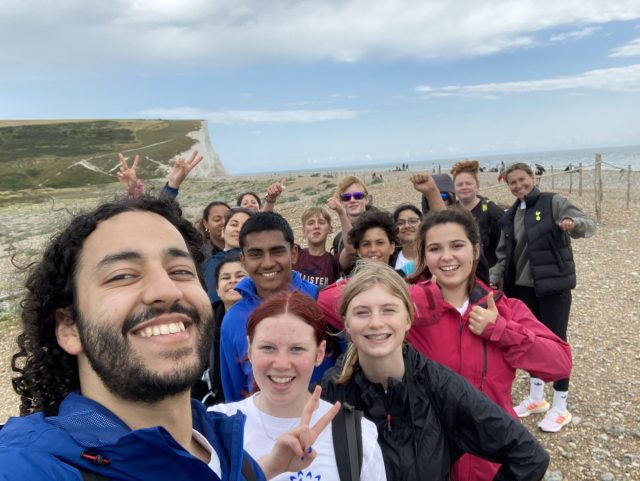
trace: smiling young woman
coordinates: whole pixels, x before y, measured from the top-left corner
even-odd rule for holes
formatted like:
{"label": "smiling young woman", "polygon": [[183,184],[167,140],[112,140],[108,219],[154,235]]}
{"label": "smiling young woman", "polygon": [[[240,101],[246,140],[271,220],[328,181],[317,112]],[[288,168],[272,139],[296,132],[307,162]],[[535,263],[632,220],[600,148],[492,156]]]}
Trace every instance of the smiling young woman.
{"label": "smiling young woman", "polygon": [[[250,316],[247,326],[249,342],[249,355],[255,382],[259,391],[250,397],[238,402],[214,406],[212,410],[229,414],[241,411],[246,415],[244,447],[256,459],[270,452],[277,438],[300,423],[304,408],[311,397],[309,385],[314,367],[320,364],[324,358],[326,325],[322,311],[309,297],[297,292],[285,292],[265,300]],[[339,481],[338,471],[331,429],[326,429],[317,439],[313,447],[319,453],[306,472],[301,473],[304,479],[316,479]],[[376,441],[376,428],[370,421],[362,420],[362,436],[363,462],[360,478],[364,480],[386,480],[380,449]],[[321,400],[310,419],[313,423],[332,409],[332,404]],[[293,473],[286,473],[273,479],[288,481]]]}
{"label": "smiling young woman", "polygon": [[[548,464],[548,455],[523,426],[457,374],[420,354],[404,342],[414,319],[414,302],[403,279],[390,267],[378,262],[361,262],[344,289],[340,305],[340,313],[351,342],[342,365],[326,373],[323,382],[323,397],[330,401],[349,402],[376,424],[388,479],[408,481],[423,479],[427,472],[429,479],[441,481],[450,479],[451,466],[461,454],[468,452],[502,462],[500,470],[505,479],[520,480],[541,480]],[[455,344],[450,336],[440,336],[435,339],[439,344]],[[492,480],[498,468],[491,475]]]}

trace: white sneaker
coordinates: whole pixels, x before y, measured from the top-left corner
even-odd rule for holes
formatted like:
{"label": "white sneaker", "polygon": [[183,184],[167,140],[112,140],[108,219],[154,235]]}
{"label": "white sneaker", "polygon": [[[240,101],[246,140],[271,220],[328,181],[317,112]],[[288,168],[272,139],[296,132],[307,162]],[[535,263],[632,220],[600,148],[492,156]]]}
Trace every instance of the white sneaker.
{"label": "white sneaker", "polygon": [[531,414],[535,414],[544,413],[550,409],[550,405],[545,399],[540,402],[533,401],[530,397],[526,397],[518,406],[514,406],[514,410],[519,418],[527,417]]}
{"label": "white sneaker", "polygon": [[537,425],[542,431],[549,432],[556,432],[560,431],[563,427],[571,422],[572,416],[568,410],[563,413],[556,408],[552,408],[545,416],[543,420]]}

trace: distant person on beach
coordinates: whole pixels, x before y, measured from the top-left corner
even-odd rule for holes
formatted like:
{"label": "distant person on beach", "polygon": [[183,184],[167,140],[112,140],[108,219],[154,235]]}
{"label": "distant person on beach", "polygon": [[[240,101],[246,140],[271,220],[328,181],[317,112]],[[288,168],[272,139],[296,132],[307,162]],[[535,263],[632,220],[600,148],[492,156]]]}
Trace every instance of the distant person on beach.
{"label": "distant person on beach", "polygon": [[[211,305],[202,287],[198,266],[200,259],[200,236],[172,199],[145,196],[102,204],[91,212],[78,215],[45,247],[42,260],[33,266],[26,281],[26,293],[22,305],[22,332],[18,338],[18,351],[13,357],[13,386],[21,399],[20,418],[11,418],[0,432],[0,480],[56,480],[107,479],[119,481],[136,479],[171,480],[265,480],[286,471],[304,470],[316,456],[311,446],[336,412],[322,418],[315,426],[293,425],[257,463],[243,449],[243,417],[207,412],[203,404],[190,398],[190,388],[203,372],[212,336]],[[313,409],[315,398],[304,409]]]}
{"label": "distant person on beach", "polygon": [[470,211],[476,220],[480,231],[482,250],[488,264],[488,268],[493,267],[497,261],[495,253],[500,237],[501,230],[499,221],[505,211],[484,196],[479,195],[479,163],[475,160],[465,160],[456,163],[450,171],[453,178],[456,197],[459,205]]}
{"label": "distant person on beach", "polygon": [[503,160],[500,164],[500,166],[498,172],[498,183],[500,183],[504,181],[505,165],[504,161]]}
{"label": "distant person on beach", "polygon": [[[465,479],[493,479],[499,467],[498,479],[535,481],[543,479],[549,460],[549,455],[522,424],[494,403],[460,375],[421,354],[405,342],[421,321],[414,319],[417,310],[425,308],[408,291],[408,287],[390,267],[368,261],[361,261],[337,301],[337,316],[332,314],[333,321],[343,326],[351,341],[346,356],[323,377],[323,398],[330,402],[350,403],[376,425],[388,481],[417,481],[422,480],[449,481],[452,464],[465,453],[471,453],[501,463],[491,473],[491,477]],[[462,353],[466,348],[458,345],[457,325],[453,331],[431,337],[432,344],[440,344],[443,351]],[[481,349],[472,355],[476,364],[469,366],[479,376],[482,370]],[[467,282],[459,271],[455,276],[465,290]],[[505,336],[522,338],[521,333],[506,330]],[[501,348],[493,347],[489,355],[493,360]],[[472,275],[473,269],[466,261],[465,273]],[[478,311],[478,330],[484,321]],[[465,248],[470,258],[472,248],[469,243]],[[453,321],[441,320],[442,324],[453,325]],[[497,299],[501,308],[504,313],[504,303]],[[505,319],[500,319],[501,329],[506,323]],[[476,334],[462,333],[465,338]],[[469,214],[471,225],[476,225]],[[478,346],[483,344],[479,337]]]}
{"label": "distant person on beach", "polygon": [[[253,393],[253,381],[251,365],[247,356],[247,338],[246,327],[248,317],[265,299],[280,292],[294,290],[301,292],[313,300],[317,297],[318,287],[302,278],[299,273],[291,269],[297,258],[297,246],[294,241],[294,234],[288,222],[279,214],[272,212],[259,212],[247,219],[242,228],[239,239],[242,263],[249,276],[238,283],[236,287],[243,298],[233,305],[224,317],[221,330],[220,352],[221,374],[225,398],[226,402],[239,401]],[[316,369],[311,381],[318,381],[324,371],[334,363],[328,351],[328,357]]]}
{"label": "distant person on beach", "polygon": [[[596,222],[588,217],[568,199],[558,194],[541,192],[535,186],[535,179],[531,168],[523,162],[509,165],[505,173],[507,183],[516,200],[500,221],[502,232],[496,252],[497,262],[490,272],[491,286],[502,288],[507,295],[522,300],[542,323],[562,339],[566,341],[571,302],[571,291],[576,285],[576,275],[570,238],[592,237],[596,231]],[[552,405],[545,400],[544,381],[532,373],[530,395],[514,408],[519,417],[525,417],[531,414],[546,413],[545,417],[538,425],[543,431],[557,432],[571,421],[571,414],[567,408],[569,377],[555,382]]]}
{"label": "distant person on beach", "polygon": [[[342,269],[340,257],[343,256],[343,262],[347,267],[355,253],[349,242],[345,243],[345,248],[341,254],[333,254],[326,250],[326,242],[328,235],[332,232],[331,217],[328,211],[321,207],[310,207],[304,211],[301,218],[303,235],[307,241],[307,248],[299,248],[297,259],[292,268],[301,274],[302,278],[318,286],[326,286],[336,281],[340,276]],[[349,232],[351,228],[351,223],[340,201],[334,196],[328,200],[327,206],[338,214],[343,232]]]}

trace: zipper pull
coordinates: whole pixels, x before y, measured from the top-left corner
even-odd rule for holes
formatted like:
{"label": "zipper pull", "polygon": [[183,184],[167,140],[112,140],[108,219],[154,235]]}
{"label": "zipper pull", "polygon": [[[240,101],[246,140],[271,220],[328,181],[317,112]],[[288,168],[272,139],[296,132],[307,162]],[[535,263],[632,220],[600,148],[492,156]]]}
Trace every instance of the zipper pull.
{"label": "zipper pull", "polygon": [[391,426],[391,414],[387,414],[387,429],[390,433],[391,429],[392,431]]}

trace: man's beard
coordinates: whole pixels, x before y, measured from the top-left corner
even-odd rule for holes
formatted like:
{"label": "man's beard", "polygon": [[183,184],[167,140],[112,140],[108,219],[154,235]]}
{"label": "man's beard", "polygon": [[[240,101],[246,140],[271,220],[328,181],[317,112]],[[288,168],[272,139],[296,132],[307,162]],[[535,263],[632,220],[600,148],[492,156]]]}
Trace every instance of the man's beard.
{"label": "man's beard", "polygon": [[[136,402],[153,403],[161,401],[167,397],[186,392],[200,378],[207,364],[213,337],[213,317],[202,320],[197,310],[176,304],[168,308],[151,308],[142,313],[125,319],[121,330],[117,330],[105,323],[98,323],[85,319],[76,308],[76,318],[78,322],[78,329],[83,348],[90,364],[110,392],[124,400]],[[166,352],[166,357],[176,361],[175,370],[169,373],[160,374],[149,370],[132,350],[126,335],[139,324],[153,318],[166,313],[179,313],[187,315],[193,323],[192,327],[199,335],[195,361],[188,364],[188,359],[194,357],[190,347]]]}

